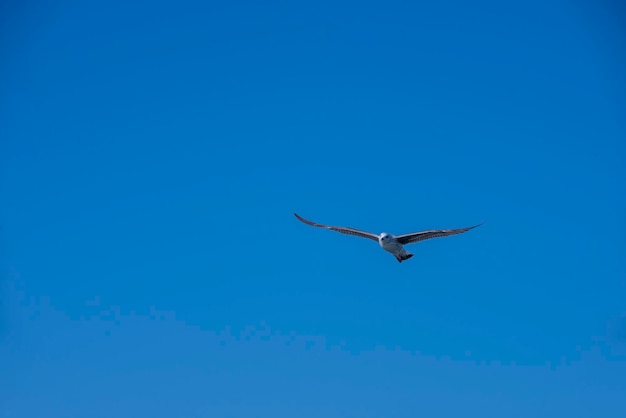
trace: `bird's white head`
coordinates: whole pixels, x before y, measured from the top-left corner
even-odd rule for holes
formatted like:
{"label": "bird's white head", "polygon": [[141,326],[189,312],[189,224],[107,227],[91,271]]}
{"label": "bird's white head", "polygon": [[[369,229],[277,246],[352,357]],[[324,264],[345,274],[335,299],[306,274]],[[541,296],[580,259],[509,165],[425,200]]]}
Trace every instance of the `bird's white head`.
{"label": "bird's white head", "polygon": [[388,241],[390,239],[390,235],[388,233],[384,232],[380,234],[380,240],[384,242]]}

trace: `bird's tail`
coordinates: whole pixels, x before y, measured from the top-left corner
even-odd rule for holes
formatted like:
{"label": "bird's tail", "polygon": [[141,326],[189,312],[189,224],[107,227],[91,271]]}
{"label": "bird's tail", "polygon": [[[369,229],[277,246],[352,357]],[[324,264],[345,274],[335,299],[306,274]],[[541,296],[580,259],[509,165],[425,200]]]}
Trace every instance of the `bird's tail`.
{"label": "bird's tail", "polygon": [[403,254],[396,256],[397,260],[401,263],[406,260],[410,259],[414,255],[408,252],[403,253]]}

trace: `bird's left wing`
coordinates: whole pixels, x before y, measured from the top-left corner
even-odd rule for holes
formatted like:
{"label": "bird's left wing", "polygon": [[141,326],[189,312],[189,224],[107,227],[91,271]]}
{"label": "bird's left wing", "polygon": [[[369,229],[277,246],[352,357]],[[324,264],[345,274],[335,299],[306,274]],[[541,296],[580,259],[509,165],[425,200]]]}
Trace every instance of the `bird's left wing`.
{"label": "bird's left wing", "polygon": [[418,232],[401,235],[395,237],[398,242],[403,245],[413,243],[420,241],[434,238],[443,237],[454,235],[466,232],[481,225],[483,223],[465,228],[454,229],[440,230],[429,230]]}
{"label": "bird's left wing", "polygon": [[331,230],[345,234],[357,236],[373,240],[378,241],[378,235],[369,232],[356,229],[352,228],[344,227],[330,226],[316,223],[305,219],[300,216],[296,213],[294,213],[295,217],[304,223],[313,226],[327,229]]}

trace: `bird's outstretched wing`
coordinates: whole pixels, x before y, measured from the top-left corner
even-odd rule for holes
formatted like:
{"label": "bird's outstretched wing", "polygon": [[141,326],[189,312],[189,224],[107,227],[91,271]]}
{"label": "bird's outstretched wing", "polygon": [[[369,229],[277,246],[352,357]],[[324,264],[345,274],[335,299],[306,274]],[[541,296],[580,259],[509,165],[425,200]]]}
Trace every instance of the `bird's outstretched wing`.
{"label": "bird's outstretched wing", "polygon": [[429,230],[418,232],[400,235],[395,237],[398,242],[403,245],[414,243],[420,241],[434,238],[443,237],[454,235],[466,232],[481,225],[483,223],[469,227],[457,229],[439,230]]}
{"label": "bird's outstretched wing", "polygon": [[296,213],[294,213],[295,217],[304,223],[313,226],[327,229],[342,233],[344,234],[353,235],[373,240],[378,241],[378,235],[369,232],[356,229],[352,228],[344,227],[331,226],[315,223],[311,221],[305,219],[300,216]]}

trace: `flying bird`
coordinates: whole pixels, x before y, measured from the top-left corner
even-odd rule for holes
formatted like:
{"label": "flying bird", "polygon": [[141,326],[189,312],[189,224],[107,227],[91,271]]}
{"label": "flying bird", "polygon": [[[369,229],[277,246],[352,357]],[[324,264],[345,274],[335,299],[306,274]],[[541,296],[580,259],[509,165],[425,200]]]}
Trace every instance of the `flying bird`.
{"label": "flying bird", "polygon": [[331,230],[345,234],[352,235],[377,241],[384,250],[394,255],[398,262],[402,262],[409,259],[414,256],[403,247],[405,245],[429,239],[450,236],[466,232],[483,224],[482,223],[469,227],[456,229],[438,230],[428,230],[400,235],[394,235],[384,232],[377,234],[352,228],[325,225],[313,222],[303,218],[294,212],[295,217],[302,222],[312,226]]}

